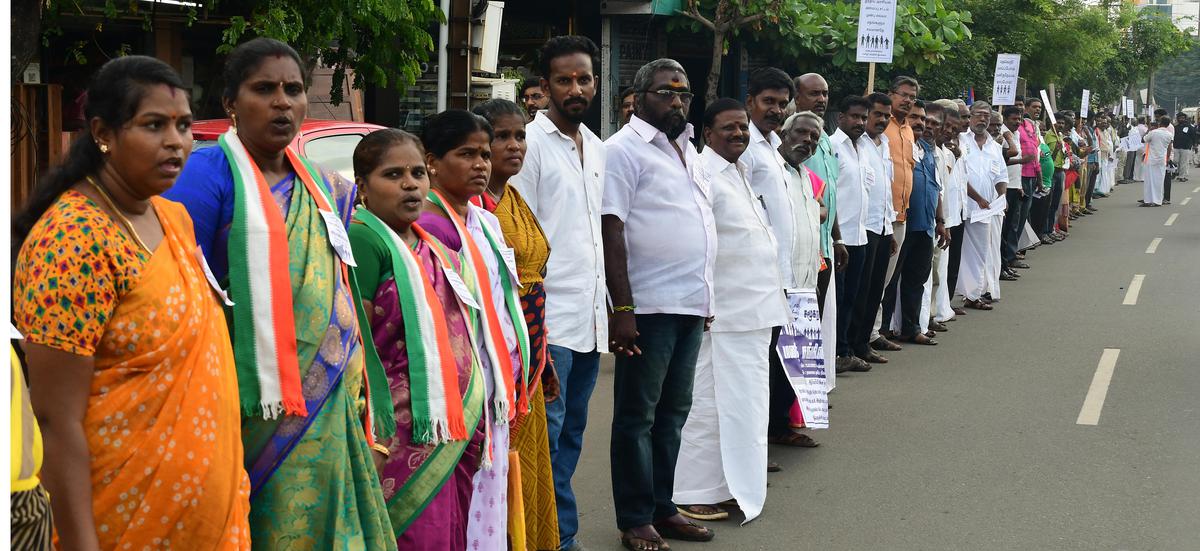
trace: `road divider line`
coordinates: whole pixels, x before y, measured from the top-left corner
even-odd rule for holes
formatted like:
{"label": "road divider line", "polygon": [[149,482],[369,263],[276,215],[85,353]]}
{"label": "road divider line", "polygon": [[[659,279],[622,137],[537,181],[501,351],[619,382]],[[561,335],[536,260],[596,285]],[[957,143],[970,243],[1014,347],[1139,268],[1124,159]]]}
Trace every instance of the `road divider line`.
{"label": "road divider line", "polygon": [[1193,193],[1200,193],[1200,186],[1196,186],[1198,187],[1194,188]]}
{"label": "road divider line", "polygon": [[1120,352],[1120,349],[1105,348],[1098,364],[1076,422],[1079,425],[1097,425],[1106,397]]}
{"label": "road divider line", "polygon": [[1147,254],[1154,254],[1162,241],[1162,238],[1154,238],[1150,243],[1145,252]]}
{"label": "road divider line", "polygon": [[1187,205],[1190,202],[1191,198],[1190,196],[1185,198],[1181,201],[1180,205],[1183,206]]}
{"label": "road divider line", "polygon": [[1179,215],[1178,213],[1172,213],[1168,218],[1164,224],[1164,226],[1170,226],[1174,225],[1174,224],[1177,219]]}
{"label": "road divider line", "polygon": [[1122,304],[1125,305],[1136,305],[1139,293],[1145,278],[1145,274],[1135,274],[1128,288]]}

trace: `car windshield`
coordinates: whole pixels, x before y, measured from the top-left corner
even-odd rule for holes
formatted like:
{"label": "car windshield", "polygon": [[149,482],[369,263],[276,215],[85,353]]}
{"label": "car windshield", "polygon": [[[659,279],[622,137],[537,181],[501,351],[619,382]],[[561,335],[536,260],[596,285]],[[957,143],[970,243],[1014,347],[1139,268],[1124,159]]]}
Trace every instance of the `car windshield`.
{"label": "car windshield", "polygon": [[325,169],[335,171],[348,180],[354,181],[353,161],[352,163],[354,149],[364,136],[358,134],[343,134],[320,137],[310,140],[304,146],[304,155],[315,164]]}

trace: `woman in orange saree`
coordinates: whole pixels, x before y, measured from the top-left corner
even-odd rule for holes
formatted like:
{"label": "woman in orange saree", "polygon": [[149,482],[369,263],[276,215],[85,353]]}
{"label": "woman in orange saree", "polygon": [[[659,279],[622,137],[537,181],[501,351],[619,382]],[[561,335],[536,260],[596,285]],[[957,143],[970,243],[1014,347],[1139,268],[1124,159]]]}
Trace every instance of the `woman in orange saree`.
{"label": "woman in orange saree", "polygon": [[51,496],[60,548],[75,550],[139,548],[249,549],[249,480],[243,468],[237,388],[230,342],[218,296],[206,278],[206,266],[196,247],[190,218],[181,206],[156,196],[171,185],[191,150],[190,111],[178,77],[161,61],[133,55],[106,64],[89,90],[88,112],[93,130],[74,144],[64,166],[48,178],[16,225],[14,235],[23,241],[14,271],[13,308],[18,329],[25,334],[32,401],[45,441],[44,483]]}

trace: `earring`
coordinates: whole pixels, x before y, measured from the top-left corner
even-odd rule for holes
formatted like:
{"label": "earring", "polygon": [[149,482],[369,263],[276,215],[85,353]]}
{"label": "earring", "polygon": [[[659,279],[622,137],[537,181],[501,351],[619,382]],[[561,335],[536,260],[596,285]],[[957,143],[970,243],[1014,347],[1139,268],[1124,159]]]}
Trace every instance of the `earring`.
{"label": "earring", "polygon": [[235,135],[236,133],[237,135],[237,123],[236,114],[231,112],[230,111],[229,116],[231,120],[231,127]]}
{"label": "earring", "polygon": [[437,174],[437,173],[436,169],[430,169],[429,171],[429,175],[432,176],[436,176]]}
{"label": "earring", "polygon": [[102,154],[108,154],[109,150],[109,147],[105,144],[99,144],[99,149]]}

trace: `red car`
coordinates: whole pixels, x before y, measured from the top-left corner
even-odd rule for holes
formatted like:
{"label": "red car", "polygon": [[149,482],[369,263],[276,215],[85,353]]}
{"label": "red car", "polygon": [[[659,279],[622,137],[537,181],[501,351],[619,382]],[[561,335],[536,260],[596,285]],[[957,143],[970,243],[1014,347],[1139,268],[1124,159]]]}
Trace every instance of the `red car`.
{"label": "red car", "polygon": [[[374,124],[347,121],[307,119],[302,123],[300,131],[291,144],[299,153],[323,168],[336,171],[352,183],[354,179],[352,161],[353,151],[361,139],[368,133],[384,127]],[[227,119],[194,121],[192,129],[196,150],[217,145],[217,137],[228,129],[231,122]]]}

